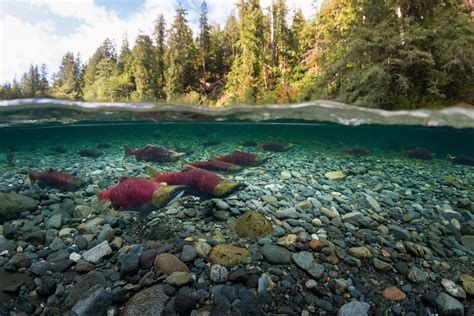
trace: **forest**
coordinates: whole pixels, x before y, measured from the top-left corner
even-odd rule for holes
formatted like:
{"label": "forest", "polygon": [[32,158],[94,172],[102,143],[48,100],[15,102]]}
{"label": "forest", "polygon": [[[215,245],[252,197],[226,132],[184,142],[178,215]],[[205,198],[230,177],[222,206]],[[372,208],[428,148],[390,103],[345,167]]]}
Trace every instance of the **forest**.
{"label": "forest", "polygon": [[474,104],[474,30],[473,9],[465,0],[326,0],[314,16],[306,20],[300,8],[291,13],[285,0],[274,0],[270,7],[262,8],[258,0],[238,0],[236,15],[230,15],[224,25],[210,25],[206,1],[202,1],[198,32],[194,35],[187,19],[186,9],[178,7],[171,25],[167,25],[163,16],[158,11],[152,34],[139,34],[132,46],[126,38],[118,45],[106,38],[89,59],[83,62],[78,54],[66,52],[57,71],[50,77],[45,65],[31,65],[20,79],[16,78],[0,87],[0,99],[46,97],[90,101],[119,102],[165,102],[221,106],[242,103],[258,104],[299,102],[317,99],[330,99],[360,106],[395,109],[449,106],[460,102]]}

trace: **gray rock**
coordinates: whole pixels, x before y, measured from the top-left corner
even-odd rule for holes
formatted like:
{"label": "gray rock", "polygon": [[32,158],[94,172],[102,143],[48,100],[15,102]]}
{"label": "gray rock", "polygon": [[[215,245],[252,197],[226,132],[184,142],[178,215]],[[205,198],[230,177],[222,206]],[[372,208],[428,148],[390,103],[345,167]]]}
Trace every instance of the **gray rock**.
{"label": "gray rock", "polygon": [[320,279],[322,277],[325,270],[324,268],[325,267],[320,264],[316,263],[313,254],[309,252],[304,251],[302,252],[294,253],[292,254],[292,258],[296,265],[307,272],[313,277],[316,279]]}
{"label": "gray rock", "polygon": [[423,283],[427,282],[429,278],[429,274],[426,272],[414,266],[411,268],[410,268],[407,274],[408,279],[413,282],[418,283]]}
{"label": "gray rock", "polygon": [[300,218],[301,215],[296,210],[292,209],[289,209],[285,210],[281,210],[274,213],[275,217],[280,220],[289,219],[289,218],[296,219]]}
{"label": "gray rock", "polygon": [[73,216],[77,218],[84,218],[91,214],[93,211],[93,209],[86,205],[77,205],[72,212]]}
{"label": "gray rock", "polygon": [[374,266],[377,270],[382,271],[389,271],[393,269],[392,265],[388,263],[377,258],[374,258],[373,261]]}
{"label": "gray rock", "polygon": [[464,308],[462,304],[456,299],[449,295],[445,293],[440,293],[436,299],[436,302],[440,316],[464,316]]}
{"label": "gray rock", "polygon": [[474,249],[474,235],[463,235],[465,236],[461,236],[460,240],[462,245],[466,247],[468,247]]}
{"label": "gray rock", "polygon": [[182,251],[181,256],[181,260],[184,262],[191,262],[195,260],[197,256],[197,253],[195,249],[190,245],[184,245]]}
{"label": "gray rock", "polygon": [[119,258],[120,266],[120,273],[122,276],[127,275],[132,275],[136,273],[138,271],[139,267],[139,262],[140,258],[139,254],[132,252],[125,254]]}
{"label": "gray rock", "polygon": [[463,235],[474,235],[474,220],[470,220],[466,222],[464,222],[461,226],[461,231]]}
{"label": "gray rock", "polygon": [[100,242],[106,241],[111,242],[115,236],[114,230],[112,228],[109,224],[105,224],[99,234],[97,238],[98,242],[102,243]]}
{"label": "gray rock", "polygon": [[107,309],[112,303],[112,294],[108,291],[105,288],[102,284],[97,284],[88,290],[83,294],[81,299],[76,303],[72,309],[78,316],[99,315],[103,315],[107,313]]}
{"label": "gray rock", "polygon": [[54,215],[47,220],[45,225],[46,229],[60,229],[62,225],[62,214],[58,214]]}
{"label": "gray rock", "polygon": [[98,262],[104,257],[112,253],[112,250],[109,245],[108,241],[105,241],[83,253],[82,258],[86,261],[93,263],[97,263]]}
{"label": "gray rock", "polygon": [[228,275],[228,270],[224,267],[220,265],[216,264],[215,264],[211,267],[210,274],[210,278],[213,282],[218,283],[223,283],[227,281]]}
{"label": "gray rock", "polygon": [[0,235],[0,252],[2,252],[6,250],[11,251],[15,250],[17,246],[17,243],[13,240],[6,239],[4,236]]}
{"label": "gray rock", "polygon": [[337,314],[337,316],[367,316],[370,308],[370,306],[367,302],[352,301],[352,302],[344,304],[339,310]]}
{"label": "gray rock", "polygon": [[409,231],[398,226],[394,225],[390,225],[388,228],[388,230],[389,234],[394,236],[395,238],[399,240],[410,241],[411,239],[411,235]]}
{"label": "gray rock", "polygon": [[260,250],[263,255],[268,262],[276,264],[291,264],[291,252],[285,248],[278,246],[274,245],[266,244]]}
{"label": "gray rock", "polygon": [[230,207],[227,203],[222,200],[217,200],[215,206],[216,204],[217,209],[222,210],[224,211],[229,209]]}
{"label": "gray rock", "polygon": [[0,225],[7,221],[18,219],[21,215],[22,212],[29,212],[34,211],[37,207],[37,201],[29,197],[13,192],[9,193],[0,193]]}
{"label": "gray rock", "polygon": [[164,292],[161,285],[156,285],[146,289],[139,292],[132,297],[125,305],[122,316],[134,316],[138,315],[143,316],[151,316],[160,315],[164,309],[165,305],[168,300],[168,296]]}
{"label": "gray rock", "polygon": [[178,271],[180,272],[173,272],[165,279],[166,283],[179,287],[180,287],[191,282],[192,282],[192,275],[188,272],[184,272]]}
{"label": "gray rock", "polygon": [[377,212],[381,212],[381,208],[380,205],[371,195],[367,194],[364,193],[365,199],[366,204],[373,210]]}

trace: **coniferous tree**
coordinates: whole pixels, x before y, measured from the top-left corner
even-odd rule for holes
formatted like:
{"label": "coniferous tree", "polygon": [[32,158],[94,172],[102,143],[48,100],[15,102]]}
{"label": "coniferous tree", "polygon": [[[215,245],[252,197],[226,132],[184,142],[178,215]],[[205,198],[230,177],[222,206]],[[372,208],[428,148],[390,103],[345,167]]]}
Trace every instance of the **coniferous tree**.
{"label": "coniferous tree", "polygon": [[229,72],[238,54],[238,45],[240,33],[239,30],[239,24],[237,20],[234,15],[230,15],[227,20],[224,30],[223,45],[224,55],[225,73]]}
{"label": "coniferous tree", "polygon": [[207,76],[206,73],[208,69],[210,50],[210,27],[208,21],[208,16],[207,18],[208,11],[206,2],[203,0],[201,4],[201,11],[199,23],[199,51],[200,55],[201,63],[200,67],[201,69],[200,73],[201,81],[205,81]]}
{"label": "coniferous tree", "polygon": [[240,20],[239,23],[239,51],[234,61],[231,72],[228,75],[227,92],[230,102],[254,102],[258,101],[259,93],[261,92],[262,84],[263,65],[262,58],[263,55],[264,37],[263,14],[259,4],[259,0],[240,0],[238,7]]}
{"label": "coniferous tree", "polygon": [[134,99],[150,101],[156,98],[157,86],[155,55],[156,50],[149,35],[139,35],[136,40],[135,45],[132,51],[133,59],[133,73],[135,80],[136,89]]}
{"label": "coniferous tree", "polygon": [[166,39],[165,28],[166,28],[164,16],[161,13],[158,18],[155,22],[155,27],[154,32],[156,47],[156,72],[157,86],[157,90],[156,94],[158,98],[162,99],[166,98],[166,94],[165,89],[166,85],[165,72],[166,74],[165,61],[166,43]]}
{"label": "coniferous tree", "polygon": [[59,70],[54,77],[54,81],[52,89],[52,95],[57,98],[78,99],[81,95],[81,67],[73,53],[69,52],[64,55]]}
{"label": "coniferous tree", "polygon": [[191,30],[186,19],[186,12],[183,7],[178,7],[175,18],[168,36],[168,42],[166,56],[167,69],[166,70],[166,91],[167,99],[170,100],[177,95],[186,93],[191,91],[196,87],[197,75],[195,66],[196,54],[196,48],[195,48]]}

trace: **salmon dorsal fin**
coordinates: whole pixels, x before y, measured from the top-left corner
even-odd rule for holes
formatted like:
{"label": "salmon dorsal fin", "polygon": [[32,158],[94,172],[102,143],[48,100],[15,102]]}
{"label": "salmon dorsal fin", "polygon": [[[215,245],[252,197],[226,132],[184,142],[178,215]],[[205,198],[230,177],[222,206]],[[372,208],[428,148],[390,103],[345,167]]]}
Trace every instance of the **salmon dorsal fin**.
{"label": "salmon dorsal fin", "polygon": [[130,177],[124,176],[123,176],[119,178],[119,183],[121,183],[129,178]]}

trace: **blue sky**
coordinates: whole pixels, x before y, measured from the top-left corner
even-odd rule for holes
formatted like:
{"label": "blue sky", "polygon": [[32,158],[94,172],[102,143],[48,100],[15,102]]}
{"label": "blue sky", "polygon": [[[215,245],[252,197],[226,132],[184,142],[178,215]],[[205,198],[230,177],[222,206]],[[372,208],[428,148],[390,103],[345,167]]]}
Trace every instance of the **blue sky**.
{"label": "blue sky", "polygon": [[[50,75],[57,70],[62,57],[66,51],[70,51],[81,54],[82,60],[87,60],[103,40],[108,37],[115,41],[119,46],[126,32],[130,43],[134,42],[137,35],[142,33],[151,34],[153,23],[161,12],[169,25],[173,18],[175,10],[180,3],[188,12],[188,19],[194,31],[198,26],[201,0],[142,0],[0,0],[0,83],[12,80],[16,76],[18,80],[31,64],[38,64],[45,63],[48,67]],[[235,6],[236,0],[207,0],[210,22],[223,24],[229,15],[235,12]],[[290,9],[301,7],[308,18],[314,13],[313,0],[287,0]],[[260,0],[263,8],[270,6],[271,0]]]}

